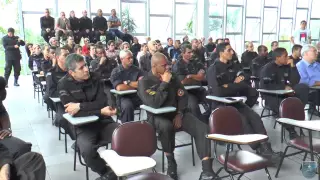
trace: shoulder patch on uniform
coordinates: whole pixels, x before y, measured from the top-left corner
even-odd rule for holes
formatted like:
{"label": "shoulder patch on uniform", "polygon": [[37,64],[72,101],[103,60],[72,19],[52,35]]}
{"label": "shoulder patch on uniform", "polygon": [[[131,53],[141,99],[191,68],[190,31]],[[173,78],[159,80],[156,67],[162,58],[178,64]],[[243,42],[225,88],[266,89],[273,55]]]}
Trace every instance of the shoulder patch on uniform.
{"label": "shoulder patch on uniform", "polygon": [[184,90],[182,89],[178,89],[177,94],[177,95],[181,97],[182,96],[184,95]]}
{"label": "shoulder patch on uniform", "polygon": [[156,91],[150,90],[152,89],[147,89],[146,92],[147,93],[152,96],[156,94]]}

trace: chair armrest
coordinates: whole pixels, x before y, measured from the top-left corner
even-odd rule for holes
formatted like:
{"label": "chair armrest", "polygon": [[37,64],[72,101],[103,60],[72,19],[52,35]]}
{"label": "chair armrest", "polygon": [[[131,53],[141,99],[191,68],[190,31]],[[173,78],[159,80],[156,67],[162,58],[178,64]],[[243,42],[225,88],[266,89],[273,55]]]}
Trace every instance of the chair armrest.
{"label": "chair armrest", "polygon": [[58,103],[61,102],[61,99],[59,98],[50,97],[50,98],[54,103]]}
{"label": "chair armrest", "polygon": [[294,90],[271,90],[261,89],[256,90],[261,93],[271,94],[278,95],[282,95],[289,94],[294,92]]}
{"label": "chair armrest", "polygon": [[288,118],[281,118],[277,119],[277,121],[282,124],[285,124],[294,126],[314,131],[320,131],[320,120],[305,121],[301,121]]}
{"label": "chair armrest", "polygon": [[41,83],[44,87],[46,85],[46,81],[41,81]]}
{"label": "chair armrest", "polygon": [[76,126],[77,126],[90,123],[97,121],[99,118],[98,116],[94,116],[78,117],[74,117],[67,113],[65,113],[64,115],[63,113],[63,118],[64,118],[73,125]]}
{"label": "chair armrest", "polygon": [[236,135],[232,135],[214,134],[209,134],[208,133],[207,138],[212,140],[225,142],[227,143],[243,145],[248,145],[261,142],[268,140],[268,136],[267,135],[259,134],[254,134]]}
{"label": "chair armrest", "polygon": [[149,157],[138,156],[132,157],[127,157],[118,155],[114,150],[104,150],[106,149],[98,151],[98,152],[101,158],[105,160],[105,161],[110,167],[118,177],[122,177],[141,172],[152,168],[156,166],[156,161],[153,159]]}
{"label": "chair armrest", "polygon": [[118,91],[114,89],[113,89],[109,91],[111,92],[111,93],[119,95],[125,95],[137,93],[137,90],[130,90],[122,91]]}
{"label": "chair armrest", "polygon": [[140,108],[146,110],[148,112],[155,114],[162,114],[167,113],[174,112],[176,111],[176,107],[169,107],[153,108],[152,107],[145,105],[140,105]]}
{"label": "chair armrest", "polygon": [[195,85],[191,85],[189,86],[185,86],[183,87],[187,90],[197,89],[201,88],[201,86]]}
{"label": "chair armrest", "polygon": [[36,74],[36,77],[40,78],[41,77],[46,77],[44,75],[40,74]]}
{"label": "chair armrest", "polygon": [[213,96],[209,95],[211,96],[206,96],[207,99],[219,102],[228,104],[232,104],[237,103],[242,101],[242,99],[240,99],[237,97],[230,97],[235,99],[236,100],[225,99],[229,97],[223,97]]}

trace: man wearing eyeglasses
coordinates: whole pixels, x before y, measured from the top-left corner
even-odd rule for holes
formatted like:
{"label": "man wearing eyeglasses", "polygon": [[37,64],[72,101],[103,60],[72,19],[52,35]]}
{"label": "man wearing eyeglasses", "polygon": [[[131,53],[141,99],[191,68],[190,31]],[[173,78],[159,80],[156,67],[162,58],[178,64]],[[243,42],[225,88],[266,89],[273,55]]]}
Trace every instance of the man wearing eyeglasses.
{"label": "man wearing eyeglasses", "polygon": [[56,23],[56,30],[55,28],[56,32],[55,35],[58,42],[60,42],[60,38],[61,36],[65,38],[69,36],[72,36],[71,25],[70,27],[70,22],[66,17],[64,12],[61,12],[60,15],[60,19],[59,17]]}
{"label": "man wearing eyeglasses", "polygon": [[49,43],[49,39],[55,35],[54,28],[54,18],[50,16],[50,14],[49,9],[45,9],[45,16],[41,17],[40,19],[41,31],[41,35],[47,43]]}

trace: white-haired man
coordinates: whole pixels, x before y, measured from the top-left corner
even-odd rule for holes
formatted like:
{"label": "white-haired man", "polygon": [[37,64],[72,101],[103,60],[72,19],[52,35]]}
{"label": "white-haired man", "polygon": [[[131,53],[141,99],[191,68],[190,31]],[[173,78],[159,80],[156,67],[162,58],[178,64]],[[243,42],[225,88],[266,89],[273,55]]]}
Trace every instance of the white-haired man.
{"label": "white-haired man", "polygon": [[[122,50],[121,52],[120,50],[120,55],[121,65],[120,65],[114,69],[113,70],[111,74],[110,80],[114,88],[118,91],[132,90],[137,89],[138,85],[138,80],[142,79],[143,75],[144,75],[142,71],[137,67],[133,65],[133,56],[131,51],[129,50]],[[133,121],[134,119],[134,109],[140,105],[141,101],[137,94],[129,94],[131,95],[121,96],[120,99],[120,104],[117,105],[120,106],[121,112],[120,119],[123,123],[126,122]]]}

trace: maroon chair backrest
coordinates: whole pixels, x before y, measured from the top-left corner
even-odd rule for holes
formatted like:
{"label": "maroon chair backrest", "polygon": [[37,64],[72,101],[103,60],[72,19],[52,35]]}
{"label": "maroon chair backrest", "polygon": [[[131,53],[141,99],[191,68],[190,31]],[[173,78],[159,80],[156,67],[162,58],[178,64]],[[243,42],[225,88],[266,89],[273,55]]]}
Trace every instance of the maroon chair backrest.
{"label": "maroon chair backrest", "polygon": [[301,100],[295,97],[291,97],[284,99],[281,103],[279,109],[279,114],[280,118],[288,118],[296,120],[305,120],[304,104],[301,101]]}
{"label": "maroon chair backrest", "polygon": [[213,134],[235,135],[238,135],[243,134],[243,128],[242,123],[241,116],[237,109],[231,106],[223,106],[225,107],[220,107],[216,109],[213,111],[209,120],[210,133]]}
{"label": "maroon chair backrest", "polygon": [[120,156],[145,156],[149,157],[155,153],[157,146],[157,144],[156,133],[152,125],[145,121],[140,121],[138,122],[131,122],[125,123],[121,125],[113,132],[112,141],[112,149],[117,152]]}

